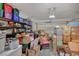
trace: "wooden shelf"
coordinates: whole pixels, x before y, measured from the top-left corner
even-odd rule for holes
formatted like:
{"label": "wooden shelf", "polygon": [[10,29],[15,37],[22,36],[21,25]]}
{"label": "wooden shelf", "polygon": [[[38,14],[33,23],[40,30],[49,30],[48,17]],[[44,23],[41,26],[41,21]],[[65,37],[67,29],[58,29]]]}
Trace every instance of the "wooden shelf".
{"label": "wooden shelf", "polygon": [[[8,21],[6,22],[12,21],[10,22],[18,23],[22,25],[28,25],[26,23],[16,22],[13,21],[13,20],[5,18],[0,18],[1,21]],[[25,28],[26,30],[26,27],[17,27],[13,26],[15,27],[0,27],[0,30],[7,29],[18,28]],[[27,26],[31,27],[33,26],[29,25]]]}
{"label": "wooden shelf", "polygon": [[10,19],[4,18],[0,18],[1,21],[13,21]]}
{"label": "wooden shelf", "polygon": [[16,23],[24,24],[25,23],[17,22],[16,22],[11,19],[4,18],[0,18],[1,21],[8,21],[9,22],[10,21]]}
{"label": "wooden shelf", "polygon": [[16,22],[11,19],[4,18],[0,18],[1,21],[7,21],[7,22],[11,21],[12,22],[21,24],[30,26],[32,26],[25,23],[20,22]]}
{"label": "wooden shelf", "polygon": [[16,29],[26,28],[24,27],[0,27],[0,29],[9,29],[18,28]]}

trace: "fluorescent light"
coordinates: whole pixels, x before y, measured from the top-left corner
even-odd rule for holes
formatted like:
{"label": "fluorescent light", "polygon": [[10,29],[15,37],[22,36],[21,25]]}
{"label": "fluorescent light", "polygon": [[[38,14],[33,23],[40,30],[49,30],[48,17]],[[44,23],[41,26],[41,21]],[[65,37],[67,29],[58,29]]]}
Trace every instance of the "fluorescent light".
{"label": "fluorescent light", "polygon": [[50,15],[49,18],[55,18],[55,15]]}
{"label": "fluorescent light", "polygon": [[49,18],[55,18],[55,9],[57,8],[53,7],[55,8],[50,8],[49,13]]}
{"label": "fluorescent light", "polygon": [[57,25],[56,28],[57,28],[61,27]]}

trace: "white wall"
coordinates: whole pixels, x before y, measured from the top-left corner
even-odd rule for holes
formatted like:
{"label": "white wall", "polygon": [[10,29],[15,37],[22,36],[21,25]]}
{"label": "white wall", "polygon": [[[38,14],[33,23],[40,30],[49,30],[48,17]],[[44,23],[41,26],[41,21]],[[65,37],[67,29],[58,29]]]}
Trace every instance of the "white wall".
{"label": "white wall", "polygon": [[[54,20],[50,23],[44,23],[50,20],[40,20],[42,21],[38,20],[33,20],[33,25],[32,23],[33,29],[34,30],[43,29],[48,32],[50,32],[48,33],[52,32],[54,26],[55,27],[57,25],[62,25],[66,24],[64,22],[60,22],[64,20],[60,19],[62,20],[58,19],[60,20],[56,19],[58,20]],[[63,24],[63,23],[64,23],[64,24]]]}

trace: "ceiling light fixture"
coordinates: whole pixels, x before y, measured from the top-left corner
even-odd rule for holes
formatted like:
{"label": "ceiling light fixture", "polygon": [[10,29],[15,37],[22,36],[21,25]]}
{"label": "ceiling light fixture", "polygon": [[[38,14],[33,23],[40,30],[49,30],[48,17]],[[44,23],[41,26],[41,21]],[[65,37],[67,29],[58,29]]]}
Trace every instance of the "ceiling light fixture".
{"label": "ceiling light fixture", "polygon": [[57,25],[56,28],[59,28],[61,26]]}
{"label": "ceiling light fixture", "polygon": [[50,15],[49,18],[55,18],[55,15]]}
{"label": "ceiling light fixture", "polygon": [[56,8],[54,7],[55,8],[50,8],[49,11],[49,18],[55,18],[55,12]]}

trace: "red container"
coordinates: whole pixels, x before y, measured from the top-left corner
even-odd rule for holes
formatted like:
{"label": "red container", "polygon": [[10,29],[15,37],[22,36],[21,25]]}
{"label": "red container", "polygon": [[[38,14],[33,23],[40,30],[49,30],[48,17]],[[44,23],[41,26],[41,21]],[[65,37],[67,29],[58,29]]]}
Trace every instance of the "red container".
{"label": "red container", "polygon": [[4,11],[6,11],[12,13],[12,8],[13,10],[12,6],[8,5],[9,4],[4,3]]}

